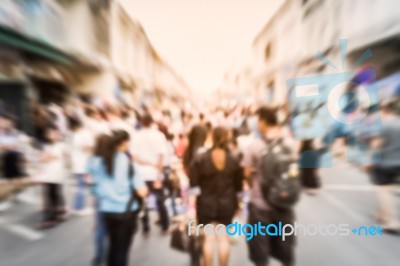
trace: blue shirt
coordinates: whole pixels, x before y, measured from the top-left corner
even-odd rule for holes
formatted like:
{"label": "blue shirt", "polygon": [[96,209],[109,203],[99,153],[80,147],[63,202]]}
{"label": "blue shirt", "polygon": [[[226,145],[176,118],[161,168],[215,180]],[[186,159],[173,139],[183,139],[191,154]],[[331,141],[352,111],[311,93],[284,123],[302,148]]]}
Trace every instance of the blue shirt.
{"label": "blue shirt", "polygon": [[[114,164],[113,175],[110,177],[102,158],[93,156],[89,162],[88,171],[92,176],[95,182],[95,188],[94,193],[98,198],[101,212],[118,213],[122,213],[126,212],[127,205],[132,194],[129,176],[129,164],[132,163],[125,153],[118,152],[114,158]],[[137,175],[132,177],[133,181],[133,189],[139,189],[145,187],[144,179]],[[138,209],[138,202],[134,200],[131,211],[134,211]]]}

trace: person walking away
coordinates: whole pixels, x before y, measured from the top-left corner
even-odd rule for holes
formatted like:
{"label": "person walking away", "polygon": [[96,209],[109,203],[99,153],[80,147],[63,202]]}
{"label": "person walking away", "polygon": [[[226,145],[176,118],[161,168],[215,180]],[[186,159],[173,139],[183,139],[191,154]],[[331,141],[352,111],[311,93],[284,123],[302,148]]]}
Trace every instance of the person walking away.
{"label": "person walking away", "polygon": [[54,124],[52,121],[50,113],[48,112],[44,106],[37,103],[34,108],[32,114],[33,137],[35,140],[34,146],[38,149],[41,149],[46,142],[46,137],[45,132],[48,126]]}
{"label": "person walking away", "polygon": [[[193,191],[197,191],[195,201],[197,220],[197,224],[214,224],[212,225],[223,224],[226,226],[231,223],[235,214],[238,209],[238,203],[237,194],[242,190],[243,172],[238,161],[230,151],[228,147],[228,131],[222,127],[218,127],[213,130],[213,146],[208,150],[196,158],[190,168],[190,185]],[[210,235],[204,235],[204,240],[202,250],[204,262],[204,266],[212,266],[214,259],[215,245],[217,242],[219,263],[220,266],[227,266],[229,261],[230,247],[230,240],[228,234],[220,235],[214,232]]]}
{"label": "person walking away", "polygon": [[[188,140],[187,147],[183,155],[182,161],[183,171],[185,174],[185,181],[187,180],[186,177],[190,175],[189,171],[191,164],[201,151],[206,151],[205,143],[208,133],[206,127],[202,125],[194,125],[190,130],[188,136]],[[201,251],[200,243],[199,239],[192,237],[190,241],[190,247],[189,251],[191,259],[191,265],[199,265],[200,261]],[[183,198],[188,199],[187,195],[188,189],[188,185],[191,185],[182,183]],[[196,209],[192,208],[188,210],[189,212],[189,217],[191,212],[195,212]],[[194,214],[191,216],[195,217]]]}
{"label": "person walking away", "polygon": [[172,166],[178,159],[175,153],[173,142],[174,136],[168,132],[164,133],[167,143],[167,152],[165,156],[163,172],[164,176],[164,181],[163,185],[168,192],[168,196],[170,200],[172,212],[173,216],[177,216],[178,214],[176,203],[176,199],[179,194],[179,189],[177,186],[177,182],[176,176],[173,172]]}
{"label": "person walking away", "polygon": [[3,185],[7,188],[8,192],[3,194],[3,202],[0,201],[0,211],[6,211],[11,205],[8,198],[15,192],[22,189],[28,184],[23,177],[27,176],[26,175],[24,167],[24,157],[21,151],[21,144],[20,134],[14,126],[12,114],[6,113],[0,113],[0,153],[2,173],[5,180]]}
{"label": "person walking away", "polygon": [[[176,199],[179,193],[179,187],[177,187],[177,183],[176,174],[173,173],[172,166],[178,158],[175,153],[175,149],[173,141],[174,141],[174,135],[170,133],[169,129],[168,129],[167,125],[162,122],[158,122],[158,129],[164,136],[166,140],[166,146],[167,150],[163,160],[164,167],[163,168],[163,174],[164,178],[163,187],[167,190],[167,195],[170,201],[170,204],[173,216],[177,216],[178,214],[176,203]],[[164,119],[166,124],[168,122],[167,119]]]}
{"label": "person walking away", "polygon": [[103,154],[91,160],[90,167],[90,172],[95,179],[96,187],[95,191],[99,202],[99,206],[101,213],[104,218],[109,243],[107,263],[108,266],[127,266],[129,259],[129,252],[137,225],[137,213],[139,209],[139,197],[145,197],[148,193],[143,179],[139,175],[135,175],[131,159],[128,155],[130,136],[126,131],[121,130],[113,133],[109,140],[108,147]]}
{"label": "person walking away", "polygon": [[316,195],[317,189],[321,186],[320,182],[319,173],[319,169],[320,151],[315,148],[314,144],[314,140],[310,139],[301,142],[300,149],[299,159],[302,185],[308,195]]}
{"label": "person walking away", "polygon": [[69,121],[71,133],[70,140],[70,144],[71,164],[72,172],[77,182],[77,186],[74,198],[73,208],[75,213],[78,215],[83,215],[90,214],[90,209],[86,207],[87,190],[89,181],[88,177],[87,168],[88,161],[91,155],[93,148],[93,134],[83,127],[81,121],[76,118],[70,118]]}
{"label": "person walking away", "polygon": [[[284,224],[294,224],[294,211],[291,209],[284,209],[276,208],[267,203],[262,190],[262,178],[261,161],[268,147],[268,142],[275,142],[281,139],[282,135],[281,129],[278,125],[275,109],[268,107],[262,107],[257,111],[258,121],[258,130],[260,134],[259,138],[254,139],[244,152],[242,163],[242,167],[244,167],[245,178],[248,180],[250,188],[250,198],[248,223],[253,224],[260,222],[263,224],[268,224],[281,222]],[[249,251],[250,260],[257,266],[265,266],[269,265],[270,256],[277,259],[285,266],[289,266],[294,265],[295,256],[294,251],[295,241],[294,236],[289,236],[284,242],[279,236],[263,236],[257,235],[247,242]]]}
{"label": "person walking away", "polygon": [[229,147],[231,151],[235,157],[236,158],[240,161],[242,160],[243,155],[241,150],[239,146],[237,138],[238,138],[237,134],[237,130],[235,129],[230,132],[232,132],[231,135],[232,135],[230,138]]}
{"label": "person walking away", "polygon": [[381,104],[380,110],[382,122],[382,128],[380,134],[374,137],[371,141],[372,148],[379,150],[380,158],[375,165],[371,165],[367,166],[375,186],[376,195],[378,200],[379,208],[377,216],[378,220],[382,223],[382,227],[389,233],[400,233],[400,223],[396,211],[395,193],[396,187],[400,173],[400,144],[399,140],[400,132],[400,116],[395,112],[396,101],[388,101]]}
{"label": "person walking away", "polygon": [[[165,196],[163,188],[163,174],[164,162],[167,152],[167,142],[165,137],[157,128],[153,126],[153,120],[150,114],[145,114],[142,118],[142,128],[136,134],[134,144],[131,149],[133,157],[136,163],[138,174],[144,178],[148,187],[150,192],[155,196],[158,212],[160,224],[163,232],[166,232],[169,227],[169,218],[167,209],[165,205]],[[150,230],[150,220],[148,208],[145,208],[143,217],[142,218],[144,234],[148,234]]]}
{"label": "person walking away", "polygon": [[66,176],[67,152],[65,144],[59,140],[61,139],[60,133],[55,126],[48,126],[45,132],[47,142],[44,146],[42,155],[40,161],[42,165],[41,170],[41,175],[37,181],[43,183],[45,208],[42,222],[37,226],[43,229],[54,226],[65,219],[66,210],[65,209],[65,202],[63,194],[63,186]]}
{"label": "person walking away", "polygon": [[188,145],[188,142],[185,135],[181,133],[182,134],[178,134],[178,137],[175,142],[175,153],[178,157],[179,158],[183,158],[183,156]]}
{"label": "person walking away", "polygon": [[106,231],[104,218],[102,213],[100,210],[100,199],[96,196],[100,194],[97,191],[99,187],[95,180],[99,180],[102,176],[97,176],[95,171],[91,171],[96,168],[95,167],[98,160],[105,156],[110,145],[110,135],[102,134],[97,136],[92,156],[89,159],[87,167],[89,173],[93,182],[93,189],[92,191],[95,197],[95,215],[94,219],[95,223],[94,230],[94,240],[95,254],[91,264],[94,266],[99,266],[105,264],[106,260],[106,252],[105,254],[106,246]]}

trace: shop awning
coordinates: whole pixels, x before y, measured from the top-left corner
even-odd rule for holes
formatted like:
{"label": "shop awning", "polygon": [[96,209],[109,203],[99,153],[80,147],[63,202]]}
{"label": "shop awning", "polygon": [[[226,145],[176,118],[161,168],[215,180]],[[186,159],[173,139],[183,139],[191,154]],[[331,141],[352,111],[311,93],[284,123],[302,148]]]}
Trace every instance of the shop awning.
{"label": "shop awning", "polygon": [[60,50],[44,42],[31,38],[13,30],[7,27],[0,25],[0,42],[15,48],[20,49],[26,52],[60,63],[69,65],[73,63],[73,58]]}

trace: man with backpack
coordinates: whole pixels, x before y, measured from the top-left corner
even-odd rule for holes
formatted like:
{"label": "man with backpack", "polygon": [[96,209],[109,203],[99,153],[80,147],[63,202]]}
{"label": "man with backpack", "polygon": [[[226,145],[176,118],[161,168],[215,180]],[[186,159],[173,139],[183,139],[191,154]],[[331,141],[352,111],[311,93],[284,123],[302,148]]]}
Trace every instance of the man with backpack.
{"label": "man with backpack", "polygon": [[[297,176],[298,172],[296,161],[292,156],[293,152],[284,143],[282,130],[278,123],[275,109],[267,107],[263,107],[258,110],[258,126],[260,137],[254,140],[244,153],[242,164],[244,168],[245,174],[250,186],[250,198],[248,224],[256,224],[260,222],[262,225],[273,224],[278,225],[279,221],[283,224],[294,224],[295,215],[294,217],[293,205],[297,202],[300,191],[300,187]],[[272,257],[278,260],[285,266],[289,266],[294,265],[294,253],[295,239],[293,235],[287,238],[283,242],[282,237],[278,236],[262,235],[258,234],[248,242],[250,260],[257,266],[265,266],[269,265],[269,258]]]}

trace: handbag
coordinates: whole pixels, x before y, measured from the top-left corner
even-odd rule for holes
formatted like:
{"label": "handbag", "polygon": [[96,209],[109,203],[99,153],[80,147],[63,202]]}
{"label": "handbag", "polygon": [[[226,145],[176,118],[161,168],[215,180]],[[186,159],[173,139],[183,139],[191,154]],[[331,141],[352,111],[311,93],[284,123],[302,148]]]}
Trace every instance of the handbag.
{"label": "handbag", "polygon": [[170,244],[171,248],[181,252],[189,253],[191,260],[190,266],[200,266],[201,257],[202,253],[202,237],[197,235],[193,233],[189,236],[188,231],[188,225],[184,222],[182,222],[174,228],[171,233],[171,237]]}
{"label": "handbag", "polygon": [[190,237],[186,229],[188,229],[183,225],[185,224],[178,224],[172,231],[171,236],[170,247],[174,249],[183,252],[189,252],[190,242]]}

